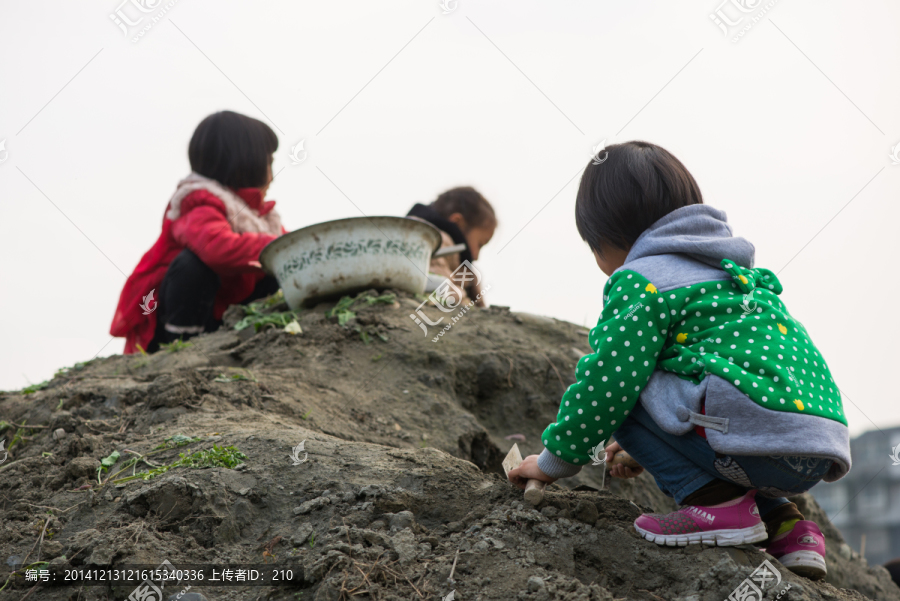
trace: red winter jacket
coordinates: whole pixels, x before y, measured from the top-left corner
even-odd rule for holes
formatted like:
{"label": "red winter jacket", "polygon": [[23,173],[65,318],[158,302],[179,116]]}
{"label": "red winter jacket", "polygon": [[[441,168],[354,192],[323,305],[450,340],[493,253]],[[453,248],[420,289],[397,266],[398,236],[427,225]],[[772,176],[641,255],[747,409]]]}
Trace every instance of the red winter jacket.
{"label": "red winter jacket", "polygon": [[[170,264],[183,249],[188,248],[220,276],[221,285],[214,302],[214,317],[219,320],[229,305],[237,303],[250,295],[259,280],[265,276],[258,261],[261,250],[277,237],[268,233],[250,232],[237,233],[229,221],[225,203],[209,190],[201,189],[190,192],[180,201],[179,214],[175,220],[169,218],[172,202],[168,207],[162,225],[162,233],[154,245],[145,254],[124,286],[110,330],[110,335],[126,338],[124,354],[132,354],[149,345],[153,338],[156,326],[156,303],[152,301],[145,304],[150,314],[141,306],[144,298],[159,287]],[[263,217],[274,209],[275,201],[263,201],[260,189],[246,188],[234,192],[256,216]],[[279,225],[282,234],[287,231]]]}

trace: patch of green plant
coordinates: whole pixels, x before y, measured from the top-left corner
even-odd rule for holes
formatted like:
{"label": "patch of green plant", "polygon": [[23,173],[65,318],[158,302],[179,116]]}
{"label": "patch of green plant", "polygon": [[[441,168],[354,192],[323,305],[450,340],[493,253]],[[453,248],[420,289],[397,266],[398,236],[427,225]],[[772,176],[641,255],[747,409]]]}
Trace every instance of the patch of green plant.
{"label": "patch of green plant", "polygon": [[310,537],[310,538],[309,542],[310,548],[313,548],[315,544],[315,532],[313,532]]}
{"label": "patch of green plant", "polygon": [[62,377],[70,374],[75,371],[81,371],[87,366],[89,362],[77,362],[71,367],[64,367],[56,371],[53,378]]}
{"label": "patch of green plant", "polygon": [[172,353],[178,352],[193,345],[190,341],[187,342],[180,339],[177,339],[170,343],[160,343],[160,349]]}
{"label": "patch of green plant", "polygon": [[234,329],[239,331],[251,326],[258,332],[268,325],[283,327],[298,319],[298,315],[295,311],[273,312],[266,311],[284,301],[283,291],[279,290],[277,293],[259,301],[253,302],[243,306],[245,316],[234,325]]}
{"label": "patch of green plant", "polygon": [[30,385],[22,389],[22,394],[27,395],[32,394],[40,390],[47,388],[50,382],[45,380],[45,381],[35,384]]}
{"label": "patch of green plant", "polygon": [[[26,435],[34,431],[25,426],[25,420],[23,420],[22,427],[18,427],[10,443],[6,449],[7,452],[11,451],[15,445],[28,439]],[[6,422],[6,427],[12,426],[14,424],[10,424]]]}
{"label": "patch of green plant", "polygon": [[170,470],[179,467],[187,467],[197,469],[209,467],[222,467],[232,469],[243,462],[247,456],[234,446],[222,447],[215,445],[210,449],[196,451],[190,454],[180,453],[179,459],[170,464],[157,466],[133,475],[113,480],[114,483],[121,483],[139,478],[145,481],[157,476],[164,474]]}
{"label": "patch of green plant", "polygon": [[101,473],[109,472],[108,471],[118,460],[121,454],[117,451],[113,451],[110,455],[102,459],[100,463],[101,463],[97,470],[97,476],[98,484],[102,484],[101,477]]}
{"label": "patch of green plant", "polygon": [[[45,561],[43,562],[36,562],[23,567],[16,570],[12,571],[2,587],[0,587],[0,592],[2,592],[7,586],[14,576],[24,577],[24,571],[32,569],[42,569],[50,564]],[[21,570],[22,574],[18,574]]]}
{"label": "patch of green plant", "polygon": [[225,383],[240,381],[246,381],[259,382],[252,374],[253,373],[248,372],[249,375],[250,376],[238,373],[226,374],[221,374],[213,380],[214,382]]}
{"label": "patch of green plant", "polygon": [[239,321],[234,327],[235,330],[242,330],[253,325],[257,333],[266,326],[271,325],[277,327],[284,327],[297,320],[298,316],[296,312],[291,311],[263,314],[256,314],[248,315]]}
{"label": "patch of green plant", "polygon": [[379,354],[372,357],[371,360],[372,362],[376,362],[383,358],[383,353],[379,353]]}
{"label": "patch of green plant", "polygon": [[146,357],[149,355],[148,354],[145,350],[140,344],[137,344],[135,345],[138,351],[140,352],[142,356]]}
{"label": "patch of green plant", "polygon": [[301,416],[301,419],[306,420],[311,413],[312,411],[312,409],[311,409],[305,413],[305,414]]}
{"label": "patch of green plant", "polygon": [[396,300],[396,294],[390,293],[376,297],[369,295],[365,292],[363,292],[354,297],[344,296],[338,301],[333,308],[326,312],[326,317],[331,318],[337,317],[339,326],[345,326],[348,321],[356,317],[356,313],[351,310],[354,305],[360,301],[366,302],[368,306],[379,304],[393,304]]}

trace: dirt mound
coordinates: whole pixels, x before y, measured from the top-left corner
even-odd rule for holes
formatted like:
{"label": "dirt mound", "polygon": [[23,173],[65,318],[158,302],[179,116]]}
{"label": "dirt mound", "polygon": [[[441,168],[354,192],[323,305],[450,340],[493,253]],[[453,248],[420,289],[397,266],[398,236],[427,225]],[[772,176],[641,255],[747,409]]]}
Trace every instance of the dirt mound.
{"label": "dirt mound", "polygon": [[[0,600],[23,598],[36,584],[24,580],[22,565],[55,570],[143,565],[260,564],[291,570],[294,580],[287,586],[212,586],[194,581],[181,599],[236,600],[442,599],[478,600],[724,599],[767,558],[784,580],[765,594],[771,599],[790,583],[781,599],[900,599],[900,592],[883,568],[870,566],[850,549],[809,496],[798,497],[808,516],[820,523],[829,543],[827,582],[815,583],[794,575],[756,548],[661,548],[639,538],[631,524],[641,510],[671,510],[672,506],[646,475],[598,492],[600,468],[586,468],[580,476],[549,487],[543,503],[534,509],[500,476],[500,461],[515,439],[526,454],[540,451],[539,433],[555,417],[561,392],[572,382],[576,360],[589,348],[584,330],[572,324],[497,308],[471,311],[435,343],[409,317],[420,301],[399,292],[390,304],[358,302],[351,314],[327,315],[334,305],[321,305],[300,315],[301,335],[278,329],[229,329],[245,315],[238,307],[229,311],[224,329],[151,356],[110,357],[65,370],[36,390],[1,394],[0,408],[9,458],[0,468],[0,584],[9,580]],[[38,586],[29,599],[126,599],[135,586]],[[184,591],[185,583],[166,586],[166,597]],[[136,475],[151,470],[154,476],[146,480]]]}

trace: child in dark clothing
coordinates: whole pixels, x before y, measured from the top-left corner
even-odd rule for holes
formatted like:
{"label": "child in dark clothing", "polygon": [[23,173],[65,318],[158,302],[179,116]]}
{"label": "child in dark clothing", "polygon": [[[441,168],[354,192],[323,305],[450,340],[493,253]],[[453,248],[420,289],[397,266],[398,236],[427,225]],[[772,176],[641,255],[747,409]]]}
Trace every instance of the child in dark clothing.
{"label": "child in dark clothing", "polygon": [[[498,223],[492,205],[477,191],[471,187],[461,187],[451,189],[439,195],[437,199],[429,205],[415,204],[407,216],[429,222],[442,232],[442,247],[465,244],[466,248],[460,252],[432,259],[428,270],[442,279],[447,278],[465,261],[471,262],[478,259],[481,248],[491,240]],[[468,290],[464,291],[466,296],[478,306],[485,306],[478,284],[473,284]]]}
{"label": "child in dark clothing", "polygon": [[[522,488],[529,478],[549,482],[576,474],[586,463],[601,465],[622,448],[654,476],[660,489],[684,508],[668,515],[644,514],[634,522],[640,535],[660,545],[767,543],[767,551],[789,569],[815,579],[826,574],[824,538],[815,523],[807,520],[785,497],[805,492],[820,480],[835,481],[850,470],[849,436],[840,393],[825,361],[802,324],[793,317],[779,298],[783,286],[771,270],[753,267],[755,249],[746,239],[733,237],[724,213],[702,203],[699,187],[682,163],[662,148],[642,141],[609,146],[606,161],[587,165],[576,200],[576,226],[593,251],[598,267],[608,275],[601,318],[589,335],[593,352],[577,362],[577,381],[564,394],[557,419],[542,435],[544,452],[529,457],[508,476]],[[629,478],[643,471],[614,466],[612,475]],[[617,442],[603,448],[614,433]]]}
{"label": "child in dark clothing", "polygon": [[216,329],[226,308],[232,304],[246,303],[276,292],[279,287],[275,279],[262,271],[258,259],[262,248],[285,232],[273,201],[264,201],[265,194],[272,179],[271,163],[279,142],[272,129],[260,121],[228,110],[205,117],[194,132],[188,150],[192,173],[180,182],[166,209],[160,237],[142,259],[124,286],[110,332],[114,336],[126,336],[125,354],[157,350],[159,344],[187,338]]}

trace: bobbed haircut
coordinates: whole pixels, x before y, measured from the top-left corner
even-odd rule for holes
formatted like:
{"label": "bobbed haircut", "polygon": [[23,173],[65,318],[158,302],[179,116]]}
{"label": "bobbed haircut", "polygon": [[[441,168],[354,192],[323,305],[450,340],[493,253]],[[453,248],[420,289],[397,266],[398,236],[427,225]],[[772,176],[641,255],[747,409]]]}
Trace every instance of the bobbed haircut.
{"label": "bobbed haircut", "polygon": [[442,192],[430,206],[444,218],[448,218],[456,212],[462,215],[469,227],[480,227],[490,225],[496,226],[497,220],[493,207],[481,193],[471,187],[458,187]]}
{"label": "bobbed haircut", "polygon": [[644,141],[631,141],[608,146],[605,161],[602,156],[593,158],[583,173],[576,199],[575,215],[578,232],[593,250],[601,254],[601,245],[628,250],[642,233],[658,220],[679,208],[703,202],[699,187],[687,168],[673,155],[661,147]]}
{"label": "bobbed haircut", "polygon": [[271,155],[278,149],[278,138],[272,129],[262,121],[231,111],[222,111],[210,115],[202,120],[195,130],[189,144],[188,153],[191,170],[233,189],[264,186],[267,181],[267,172]]}

